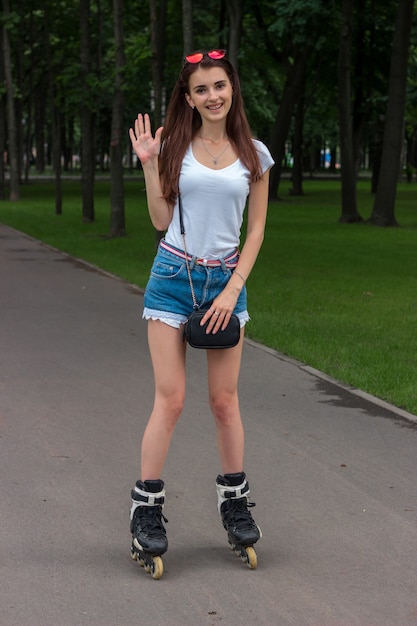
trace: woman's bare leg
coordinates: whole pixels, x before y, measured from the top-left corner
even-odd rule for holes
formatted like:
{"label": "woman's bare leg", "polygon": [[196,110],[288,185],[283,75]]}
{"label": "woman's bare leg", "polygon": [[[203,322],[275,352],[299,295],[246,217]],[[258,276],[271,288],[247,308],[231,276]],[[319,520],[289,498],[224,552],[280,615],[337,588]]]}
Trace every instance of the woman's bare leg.
{"label": "woman's bare leg", "polygon": [[185,355],[186,347],[182,335],[182,331],[174,328],[160,321],[150,320],[148,324],[148,339],[154,374],[155,386],[155,396],[153,409],[143,436],[141,451],[141,481],[160,479],[168,452],[173,432],[182,411],[185,395]]}
{"label": "woman's bare leg", "polygon": [[240,342],[236,347],[223,350],[207,350],[210,407],[215,419],[217,430],[217,440],[220,459],[223,474],[243,472],[244,442],[244,431],[241,418],[238,395],[238,381],[240,369],[244,332],[242,328]]}

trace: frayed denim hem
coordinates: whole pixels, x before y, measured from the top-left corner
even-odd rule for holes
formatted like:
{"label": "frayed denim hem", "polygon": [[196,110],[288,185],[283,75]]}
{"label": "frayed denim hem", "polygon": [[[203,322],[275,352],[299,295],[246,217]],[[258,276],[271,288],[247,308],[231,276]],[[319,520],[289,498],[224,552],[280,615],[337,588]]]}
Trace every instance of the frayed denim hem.
{"label": "frayed denim hem", "polygon": [[187,316],[170,312],[159,310],[151,309],[145,306],[143,313],[142,318],[148,320],[158,320],[163,322],[174,328],[179,329],[187,320]]}
{"label": "frayed denim hem", "polygon": [[[187,317],[183,315],[165,311],[152,309],[145,307],[143,311],[142,318],[146,320],[157,320],[161,321],[174,328],[178,329],[187,321]],[[236,314],[239,319],[241,328],[245,326],[245,325],[250,319],[249,315],[247,310],[246,310]]]}

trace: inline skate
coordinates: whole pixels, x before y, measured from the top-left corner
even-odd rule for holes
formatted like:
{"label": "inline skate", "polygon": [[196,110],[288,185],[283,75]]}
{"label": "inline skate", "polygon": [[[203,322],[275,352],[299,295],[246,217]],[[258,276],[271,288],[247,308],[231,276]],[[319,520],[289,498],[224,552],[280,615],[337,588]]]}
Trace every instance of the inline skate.
{"label": "inline skate", "polygon": [[168,543],[163,523],[168,521],[164,516],[162,512],[165,500],[165,492],[163,480],[146,480],[137,482],[131,493],[132,503],[130,518],[130,529],[132,536],[131,553],[132,559],[138,562],[153,579],[160,579],[163,573],[163,562],[161,556],[167,551]]}
{"label": "inline skate", "polygon": [[255,506],[255,504],[248,502],[249,488],[245,473],[243,473],[219,475],[217,478],[216,483],[218,498],[218,508],[222,521],[224,527],[227,532],[229,544],[232,550],[247,564],[250,569],[256,569],[257,565],[257,556],[253,546],[262,536],[261,530],[255,523],[248,508]]}

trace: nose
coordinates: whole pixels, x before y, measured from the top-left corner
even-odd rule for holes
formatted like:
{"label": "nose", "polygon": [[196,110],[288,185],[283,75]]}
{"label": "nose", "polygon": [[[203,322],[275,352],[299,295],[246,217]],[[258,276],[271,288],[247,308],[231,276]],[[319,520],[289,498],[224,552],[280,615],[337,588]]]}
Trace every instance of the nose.
{"label": "nose", "polygon": [[214,89],[210,89],[212,90],[209,90],[209,100],[213,100],[216,101],[217,99],[217,95]]}

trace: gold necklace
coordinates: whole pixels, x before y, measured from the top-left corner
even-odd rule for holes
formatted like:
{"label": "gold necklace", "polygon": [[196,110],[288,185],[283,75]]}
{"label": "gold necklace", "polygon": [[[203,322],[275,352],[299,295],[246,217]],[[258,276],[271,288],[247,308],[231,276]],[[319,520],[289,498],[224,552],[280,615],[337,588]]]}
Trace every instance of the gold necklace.
{"label": "gold necklace", "polygon": [[199,135],[202,141],[202,144],[204,148],[211,158],[214,165],[217,165],[220,158],[224,153],[226,151],[230,144],[230,142],[227,143],[225,147],[221,152],[220,154],[216,156],[211,153],[208,149],[205,144],[205,142],[201,134]]}

